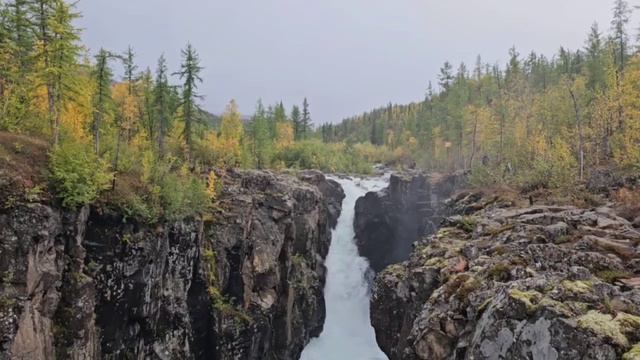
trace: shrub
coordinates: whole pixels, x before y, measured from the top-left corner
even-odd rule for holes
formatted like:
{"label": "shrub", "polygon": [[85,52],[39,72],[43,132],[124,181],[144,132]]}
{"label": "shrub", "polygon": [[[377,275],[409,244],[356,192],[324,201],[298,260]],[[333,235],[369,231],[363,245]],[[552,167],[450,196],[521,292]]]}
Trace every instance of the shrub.
{"label": "shrub", "polygon": [[294,143],[279,150],[274,160],[276,164],[280,163],[289,168],[306,169],[316,169],[327,172],[369,173],[372,169],[372,164],[362,157],[359,152],[349,147],[343,143],[338,143],[326,144],[319,140],[315,139],[311,139]]}
{"label": "shrub", "polygon": [[109,187],[112,175],[108,170],[108,165],[94,154],[90,146],[81,142],[73,141],[68,141],[55,148],[51,154],[50,163],[51,179],[58,196],[62,199],[63,206],[70,208],[75,208],[79,206],[91,203],[98,197],[99,193]]}
{"label": "shrub", "polygon": [[148,222],[155,222],[161,215],[170,220],[175,220],[202,213],[211,203],[211,197],[207,192],[207,185],[184,166],[178,166],[177,159],[169,156],[159,160],[152,151],[148,150],[142,153],[138,169],[139,173],[140,190],[133,196],[127,198],[123,206],[132,216],[136,216]]}

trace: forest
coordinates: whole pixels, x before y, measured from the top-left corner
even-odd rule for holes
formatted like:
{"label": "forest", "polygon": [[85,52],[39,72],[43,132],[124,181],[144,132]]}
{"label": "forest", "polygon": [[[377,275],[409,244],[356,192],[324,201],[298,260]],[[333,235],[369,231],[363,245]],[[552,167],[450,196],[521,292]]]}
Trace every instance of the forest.
{"label": "forest", "polygon": [[[202,109],[201,74],[204,66],[195,48],[187,43],[181,51],[182,63],[178,69],[169,69],[161,53],[155,69],[139,69],[134,49],[100,49],[93,55],[81,42],[75,3],[62,0],[13,0],[0,2],[0,130],[39,138],[50,144],[48,177],[64,205],[72,208],[104,198],[132,215],[151,221],[163,216],[170,218],[195,214],[210,206],[218,190],[216,169],[252,168],[277,170],[315,168],[326,172],[369,173],[373,164],[382,163],[392,167],[414,167],[440,172],[467,170],[476,184],[508,184],[530,189],[570,187],[599,171],[636,172],[640,169],[640,57],[629,29],[632,9],[625,0],[615,0],[610,27],[605,32],[595,23],[588,32],[584,48],[575,50],[562,48],[551,57],[536,53],[522,54],[513,46],[506,65],[484,63],[479,55],[474,65],[444,63],[434,85],[428,84],[424,101],[405,105],[391,104],[333,124],[314,125],[309,101],[287,110],[282,102],[266,106],[259,99],[249,120],[244,121],[234,100],[230,101],[219,121]],[[0,155],[13,150],[3,144]]]}

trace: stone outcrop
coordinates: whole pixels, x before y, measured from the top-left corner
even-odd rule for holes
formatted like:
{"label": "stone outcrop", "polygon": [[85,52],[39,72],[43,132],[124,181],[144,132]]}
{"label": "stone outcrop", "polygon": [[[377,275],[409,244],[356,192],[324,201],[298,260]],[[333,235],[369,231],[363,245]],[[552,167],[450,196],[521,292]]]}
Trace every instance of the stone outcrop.
{"label": "stone outcrop", "polygon": [[49,359],[89,359],[112,358],[153,359],[296,359],[310,338],[320,333],[324,319],[323,289],[325,278],[323,263],[330,243],[330,225],[337,219],[343,194],[338,184],[328,181],[320,173],[304,173],[299,179],[265,172],[229,172],[222,177],[223,188],[217,210],[201,218],[151,224],[141,223],[117,213],[93,207],[70,211],[29,198],[9,174],[0,174],[0,358]]}
{"label": "stone outcrop", "polygon": [[368,259],[373,270],[377,272],[392,264],[407,260],[412,249],[412,244],[423,236],[434,232],[445,214],[445,208],[442,207],[443,201],[464,183],[464,174],[458,174],[447,176],[428,176],[419,172],[409,172],[391,175],[389,186],[378,192],[370,192],[356,202],[354,226],[358,248],[361,255]]}
{"label": "stone outcrop", "polygon": [[388,267],[376,277],[371,302],[371,317],[379,345],[391,360],[404,359],[549,359],[635,359],[640,344],[640,292],[633,279],[640,276],[640,232],[628,221],[619,217],[608,207],[585,209],[568,206],[540,206],[520,207],[498,196],[479,193],[464,193],[448,203],[453,215],[446,218],[441,229],[417,243],[408,261]]}

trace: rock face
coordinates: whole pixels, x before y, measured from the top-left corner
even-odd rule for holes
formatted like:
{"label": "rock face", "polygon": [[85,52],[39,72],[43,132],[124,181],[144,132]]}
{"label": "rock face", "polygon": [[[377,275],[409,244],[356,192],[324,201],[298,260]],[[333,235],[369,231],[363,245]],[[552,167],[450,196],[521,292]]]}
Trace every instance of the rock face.
{"label": "rock face", "polygon": [[640,232],[627,221],[615,215],[609,207],[582,209],[571,207],[549,206],[516,207],[509,201],[479,193],[461,194],[449,204],[452,212],[459,215],[448,217],[438,232],[418,242],[408,261],[390,266],[376,277],[371,302],[371,317],[380,348],[392,359],[524,359],[596,359],[600,360],[635,359],[632,348],[640,349],[640,289],[632,287],[633,281],[620,279],[639,277]]}
{"label": "rock face", "polygon": [[322,292],[325,279],[323,263],[330,243],[330,225],[337,219],[343,194],[338,184],[328,181],[319,173],[305,173],[299,180],[289,176],[279,176],[266,172],[233,172],[224,176],[219,209],[204,218],[154,224],[138,223],[119,214],[87,207],[73,213],[48,204],[30,202],[8,174],[0,174],[0,288],[0,359],[98,359],[102,358],[163,359],[296,359],[310,338],[320,333],[325,316]]}
{"label": "rock face", "polygon": [[356,202],[354,226],[358,248],[361,255],[368,259],[374,271],[379,272],[388,265],[400,262],[408,259],[412,249],[412,244],[424,235],[433,233],[437,228],[444,215],[442,200],[450,196],[453,191],[458,188],[463,180],[463,175],[453,175],[445,177],[431,178],[420,172],[410,172],[401,174],[391,174],[389,187],[378,192],[370,192]]}

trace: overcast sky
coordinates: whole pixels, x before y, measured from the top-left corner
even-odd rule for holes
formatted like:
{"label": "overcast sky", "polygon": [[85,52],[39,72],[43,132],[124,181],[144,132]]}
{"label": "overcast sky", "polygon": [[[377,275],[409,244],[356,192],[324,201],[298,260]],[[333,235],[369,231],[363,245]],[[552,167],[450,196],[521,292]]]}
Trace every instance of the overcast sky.
{"label": "overcast sky", "polygon": [[309,97],[314,123],[331,122],[392,102],[405,103],[421,99],[430,80],[434,80],[443,61],[474,63],[477,55],[490,62],[504,62],[509,48],[514,44],[522,55],[534,50],[551,56],[561,45],[573,49],[582,47],[590,26],[595,20],[608,32],[612,0],[309,0],[83,0],[78,4],[83,16],[80,25],[84,29],[83,38],[93,53],[101,47],[114,51],[124,50],[130,44],[134,47],[140,67],[154,67],[159,55],[164,52],[173,71],[180,62],[180,50],[189,41],[199,51],[204,68],[201,92],[206,96],[202,107],[219,114],[230,99],[236,99],[243,114],[251,114],[259,97],[267,104],[282,100],[289,107]]}

